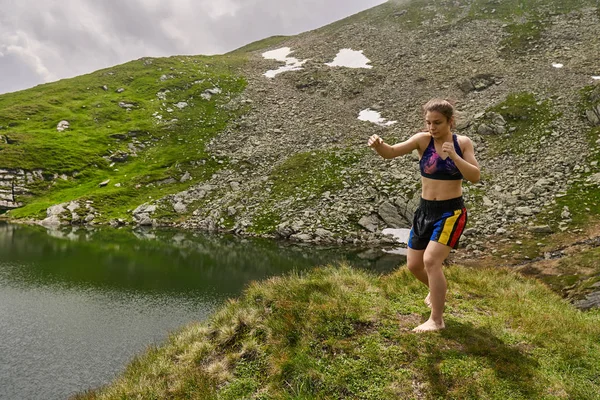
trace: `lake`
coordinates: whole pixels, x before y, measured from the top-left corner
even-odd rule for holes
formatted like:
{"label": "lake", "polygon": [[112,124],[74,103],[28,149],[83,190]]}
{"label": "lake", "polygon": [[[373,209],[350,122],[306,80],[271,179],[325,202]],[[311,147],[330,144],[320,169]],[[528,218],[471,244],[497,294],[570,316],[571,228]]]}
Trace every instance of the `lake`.
{"label": "lake", "polygon": [[377,249],[354,249],[332,246],[326,247],[304,246],[272,241],[180,231],[124,228],[67,228],[59,230],[48,230],[42,227],[0,223],[0,399],[65,399],[76,393],[107,384],[120,374],[129,361],[152,345],[159,345],[172,333],[194,321],[203,321],[229,298],[239,296],[248,282],[346,260],[354,266],[382,273],[390,272],[406,260],[401,255],[385,253]]}

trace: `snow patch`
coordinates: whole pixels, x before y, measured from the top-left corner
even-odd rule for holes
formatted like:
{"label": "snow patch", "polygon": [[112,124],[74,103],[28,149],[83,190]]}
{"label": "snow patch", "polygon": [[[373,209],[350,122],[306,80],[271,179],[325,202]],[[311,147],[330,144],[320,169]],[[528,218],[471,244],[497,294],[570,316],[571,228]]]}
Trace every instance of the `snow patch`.
{"label": "snow patch", "polygon": [[266,52],[262,54],[263,58],[267,59],[271,59],[287,63],[285,65],[276,70],[271,70],[267,71],[264,75],[268,78],[273,78],[277,75],[283,72],[290,71],[295,71],[303,69],[302,66],[309,59],[301,61],[295,58],[289,56],[293,51],[288,47],[282,48]]}
{"label": "snow patch", "polygon": [[382,118],[380,113],[373,110],[368,109],[362,110],[359,114],[358,119],[364,121],[372,122],[378,125],[383,126],[389,126],[398,122],[396,121],[387,121],[386,119]]}
{"label": "snow patch", "polygon": [[406,229],[402,228],[398,229],[390,228],[384,228],[381,233],[385,235],[392,235],[397,242],[404,244],[408,244],[409,237],[410,233],[410,229]]}
{"label": "snow patch", "polygon": [[329,66],[334,67],[338,66],[352,68],[364,68],[369,69],[374,68],[370,65],[367,64],[371,62],[367,57],[363,55],[363,50],[357,51],[350,49],[341,49],[333,61],[333,62],[324,64]]}

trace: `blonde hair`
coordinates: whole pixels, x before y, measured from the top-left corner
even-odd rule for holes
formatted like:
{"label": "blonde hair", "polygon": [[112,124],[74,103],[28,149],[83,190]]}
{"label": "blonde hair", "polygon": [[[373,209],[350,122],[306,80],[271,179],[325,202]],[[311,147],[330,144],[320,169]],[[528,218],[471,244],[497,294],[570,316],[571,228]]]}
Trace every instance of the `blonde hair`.
{"label": "blonde hair", "polygon": [[443,99],[435,98],[430,100],[423,106],[424,114],[428,112],[435,111],[440,113],[446,117],[448,121],[452,121],[451,128],[455,128],[455,109],[453,105],[450,101]]}

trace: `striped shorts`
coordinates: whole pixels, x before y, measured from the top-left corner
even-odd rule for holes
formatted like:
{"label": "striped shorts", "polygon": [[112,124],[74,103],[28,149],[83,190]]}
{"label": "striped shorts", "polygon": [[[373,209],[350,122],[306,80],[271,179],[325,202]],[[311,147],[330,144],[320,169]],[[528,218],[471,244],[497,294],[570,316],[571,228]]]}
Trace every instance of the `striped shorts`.
{"label": "striped shorts", "polygon": [[427,200],[421,199],[419,206],[415,212],[413,220],[413,225],[409,236],[408,247],[415,250],[424,250],[430,241],[434,241],[450,247],[454,249],[458,247],[459,241],[467,222],[467,212],[462,197],[453,199],[438,201]]}

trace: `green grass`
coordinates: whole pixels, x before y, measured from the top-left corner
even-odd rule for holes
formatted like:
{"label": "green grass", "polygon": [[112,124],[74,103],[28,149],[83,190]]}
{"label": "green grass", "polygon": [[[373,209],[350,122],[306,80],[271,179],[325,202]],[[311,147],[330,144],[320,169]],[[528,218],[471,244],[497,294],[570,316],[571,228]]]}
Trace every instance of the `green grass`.
{"label": "green grass", "polygon": [[[17,200],[26,202],[25,207],[9,212],[12,218],[40,217],[50,205],[72,200],[92,200],[101,214],[100,220],[126,216],[127,211],[147,201],[182,190],[193,184],[206,180],[216,171],[227,165],[227,160],[215,158],[205,150],[205,144],[247,109],[228,105],[245,89],[246,81],[235,70],[246,60],[242,54],[216,57],[186,56],[155,59],[141,59],[90,74],[0,96],[0,133],[11,139],[12,144],[0,144],[0,168],[32,170],[41,169],[46,175],[65,174],[69,180],[39,182],[34,185],[33,197],[25,196]],[[131,154],[130,143],[137,147],[137,157],[131,155],[126,162],[112,164],[104,158],[119,150]],[[70,121],[70,130],[57,133],[56,126],[61,119]],[[217,87],[222,91],[207,100],[202,97],[205,91]],[[193,178],[182,185],[178,181],[188,171]],[[178,183],[169,185],[159,185],[166,178],[174,178]],[[121,102],[134,105],[130,110],[119,106]],[[174,104],[186,101],[187,107],[180,109]],[[99,187],[98,183],[110,179],[107,187]],[[158,99],[157,93],[164,93],[165,100]]]}
{"label": "green grass", "polygon": [[600,391],[600,315],[598,311],[581,313],[536,281],[502,270],[471,270],[456,266],[446,268],[449,285],[446,319],[447,329],[437,333],[415,334],[410,329],[425,319],[428,313],[422,302],[427,290],[404,269],[390,275],[380,276],[343,266],[333,266],[252,284],[240,299],[232,300],[205,323],[192,324],[174,335],[161,347],[152,349],[132,362],[121,377],[106,387],[79,395],[78,399],[158,398],[163,399],[386,399],[412,398],[433,399],[598,399]]}
{"label": "green grass", "polygon": [[262,211],[256,214],[249,230],[254,233],[261,234],[273,234],[278,224],[282,222],[278,203],[288,200],[297,206],[301,204],[306,205],[312,204],[318,200],[322,194],[328,191],[334,193],[344,188],[344,181],[348,185],[352,184],[356,178],[349,173],[344,174],[345,169],[359,162],[361,157],[366,151],[362,150],[358,151],[350,149],[330,149],[293,154],[274,168],[263,190],[264,197],[260,207]]}
{"label": "green grass", "polygon": [[283,42],[291,38],[290,36],[277,35],[251,43],[237,49],[227,54],[232,54],[247,53],[257,51],[265,51],[265,49],[279,45]]}
{"label": "green grass", "polygon": [[343,188],[344,175],[340,173],[344,168],[352,166],[360,160],[359,152],[347,150],[322,150],[295,154],[279,165],[275,167],[269,178],[272,185],[272,193],[283,198],[294,195],[302,194],[309,195],[319,195],[327,191],[335,191]]}
{"label": "green grass", "polygon": [[260,211],[254,216],[252,220],[252,224],[249,228],[249,232],[257,234],[270,234],[274,233],[278,225],[282,222],[280,214],[274,210],[269,209],[263,206],[261,211]]}
{"label": "green grass", "polygon": [[551,132],[549,129],[550,123],[560,116],[553,111],[551,100],[537,100],[534,94],[526,92],[509,94],[504,101],[486,110],[489,112],[494,112],[502,115],[506,122],[506,133],[499,135],[488,135],[485,138],[491,146],[490,150],[491,154],[500,154],[504,152],[508,152],[514,154],[522,154],[528,151],[532,151],[541,146],[541,141],[548,137]]}
{"label": "green grass", "polygon": [[501,45],[503,49],[503,53],[507,55],[516,51],[522,53],[533,48],[535,44],[539,41],[547,24],[540,19],[535,19],[537,20],[528,21],[524,23],[517,23],[508,25],[504,30],[510,35],[501,41]]}

